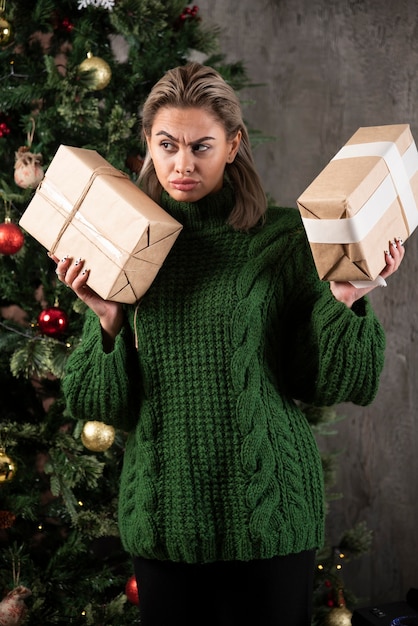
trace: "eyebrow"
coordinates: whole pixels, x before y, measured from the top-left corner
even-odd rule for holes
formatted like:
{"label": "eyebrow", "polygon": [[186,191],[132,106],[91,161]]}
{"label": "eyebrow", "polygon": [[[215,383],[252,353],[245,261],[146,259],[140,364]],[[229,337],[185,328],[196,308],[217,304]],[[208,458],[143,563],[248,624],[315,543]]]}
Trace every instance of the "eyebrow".
{"label": "eyebrow", "polygon": [[[164,136],[173,141],[179,144],[179,140],[167,132],[163,130],[162,130],[158,132],[157,131],[156,136]],[[187,145],[197,144],[210,140],[214,140],[217,138],[210,136],[206,136],[192,141]]]}

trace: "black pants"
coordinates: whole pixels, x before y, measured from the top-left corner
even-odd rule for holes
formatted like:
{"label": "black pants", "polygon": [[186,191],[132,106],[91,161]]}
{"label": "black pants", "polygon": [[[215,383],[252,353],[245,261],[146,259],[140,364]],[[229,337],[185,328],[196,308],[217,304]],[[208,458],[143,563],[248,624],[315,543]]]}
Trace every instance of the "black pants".
{"label": "black pants", "polygon": [[135,558],[134,565],[140,600],[141,626],[309,626],[311,621],[315,551],[306,551],[298,554],[248,562],[222,562],[194,565]]}

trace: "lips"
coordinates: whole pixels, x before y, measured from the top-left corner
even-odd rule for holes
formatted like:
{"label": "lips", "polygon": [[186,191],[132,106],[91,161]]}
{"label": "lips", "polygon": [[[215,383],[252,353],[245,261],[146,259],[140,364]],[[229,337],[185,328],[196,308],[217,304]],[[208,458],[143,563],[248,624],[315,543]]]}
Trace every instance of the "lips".
{"label": "lips", "polygon": [[176,179],[172,181],[170,181],[170,184],[172,188],[180,191],[190,191],[194,189],[199,183],[195,180],[191,178],[183,178],[179,179]]}

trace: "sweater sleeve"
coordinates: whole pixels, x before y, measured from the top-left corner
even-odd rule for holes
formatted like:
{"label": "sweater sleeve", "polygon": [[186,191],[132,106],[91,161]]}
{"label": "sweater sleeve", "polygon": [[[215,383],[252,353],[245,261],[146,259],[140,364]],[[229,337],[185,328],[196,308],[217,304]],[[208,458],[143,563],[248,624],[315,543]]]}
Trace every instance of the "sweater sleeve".
{"label": "sweater sleeve", "polygon": [[130,328],[126,325],[116,338],[113,352],[107,353],[103,350],[101,329],[99,320],[95,314],[88,310],[86,317],[80,344],[69,357],[62,386],[67,408],[74,417],[87,420],[98,420],[128,430],[133,427],[138,414],[139,394],[139,369]]}
{"label": "sweater sleeve", "polygon": [[371,403],[377,392],[384,363],[385,333],[367,298],[360,301],[351,309],[334,298],[329,283],[319,280],[304,233],[300,233],[298,248],[290,257],[292,287],[292,296],[287,307],[288,326],[293,331],[286,334],[285,341],[287,385],[294,398],[319,406],[328,406],[344,402],[366,405]]}

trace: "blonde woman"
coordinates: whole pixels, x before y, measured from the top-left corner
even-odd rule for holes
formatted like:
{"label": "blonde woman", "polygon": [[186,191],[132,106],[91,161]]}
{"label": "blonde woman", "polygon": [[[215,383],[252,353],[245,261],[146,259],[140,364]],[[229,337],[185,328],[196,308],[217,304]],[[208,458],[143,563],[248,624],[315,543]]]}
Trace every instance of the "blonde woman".
{"label": "blonde woman", "polygon": [[[320,458],[311,430],[295,399],[323,406],[350,401],[364,406],[376,395],[384,359],[385,335],[365,296],[367,289],[357,290],[350,284],[319,281],[297,209],[269,207],[255,167],[238,97],[214,69],[193,63],[171,70],[155,85],[143,107],[143,130],[148,150],[140,181],[142,188],[184,227],[152,286],[137,307],[102,301],[86,284],[88,273],[76,254],[57,263],[57,274],[89,307],[81,346],[72,354],[63,386],[70,411],[79,418],[102,419],[129,432],[120,484],[119,514],[120,532],[125,549],[132,555],[138,583],[142,626],[263,625],[309,626],[310,622],[315,550],[322,545],[324,534],[324,492]],[[400,242],[393,239],[382,276],[387,278],[398,268],[405,251]]]}

